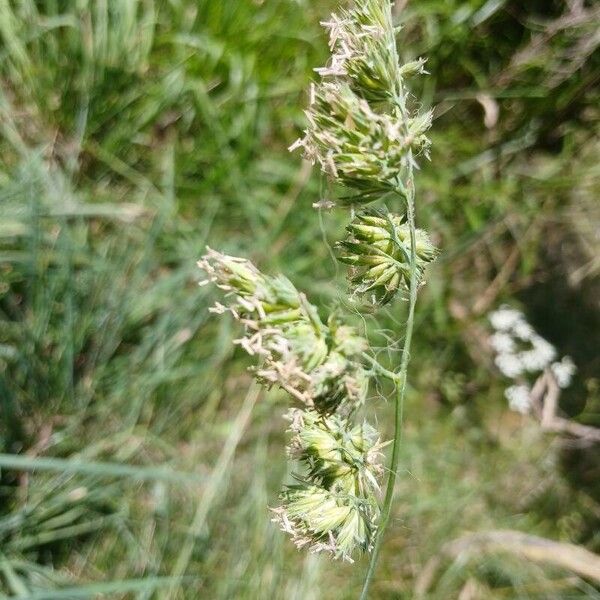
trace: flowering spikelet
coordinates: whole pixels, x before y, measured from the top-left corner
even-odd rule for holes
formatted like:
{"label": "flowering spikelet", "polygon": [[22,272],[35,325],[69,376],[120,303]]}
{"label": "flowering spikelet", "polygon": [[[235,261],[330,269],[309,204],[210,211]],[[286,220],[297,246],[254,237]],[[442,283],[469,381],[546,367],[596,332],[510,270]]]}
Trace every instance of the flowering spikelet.
{"label": "flowering spikelet", "polygon": [[364,498],[372,496],[378,489],[377,480],[382,471],[380,461],[382,444],[379,439],[379,433],[367,423],[352,424],[346,419],[338,415],[323,417],[316,412],[292,409],[287,417],[293,422],[289,430],[294,434],[288,448],[290,456],[302,462],[308,471],[307,479],[320,484],[329,489],[334,487],[347,493],[356,494]]}
{"label": "flowering spikelet", "polygon": [[398,28],[394,27],[391,8],[392,2],[385,0],[356,0],[354,7],[347,9],[341,8],[338,14],[332,14],[329,20],[321,23],[329,32],[329,48],[331,52],[330,65],[315,69],[324,79],[330,78],[350,80],[354,91],[371,102],[385,101],[403,95],[402,85],[405,79],[415,75],[426,73],[424,66],[426,61],[422,58],[400,65],[395,37]]}
{"label": "flowering spikelet", "polygon": [[392,20],[391,3],[378,0],[363,0],[356,3],[354,8],[340,10],[339,15],[332,14],[329,20],[321,24],[329,30],[330,36],[329,45],[332,55],[328,66],[315,70],[323,77],[344,77],[348,79],[353,91],[370,102],[383,102],[391,100],[401,92],[399,85],[403,77],[424,72],[424,60],[418,60],[399,68],[395,40],[395,32]]}
{"label": "flowering spikelet", "polygon": [[389,114],[375,112],[365,100],[357,96],[347,84],[333,83],[323,83],[315,88],[314,102],[306,113],[309,124],[304,139],[296,143],[304,147],[305,157],[313,162],[318,161],[324,173],[357,192],[346,200],[356,203],[370,202],[395,189],[398,185],[398,179],[413,155],[428,151],[429,141],[424,134],[431,124],[431,113],[406,120],[401,119],[398,108]]}
{"label": "flowering spikelet", "polygon": [[339,416],[323,417],[315,411],[290,410],[292,439],[288,448],[288,453],[305,467],[305,475],[297,477],[299,484],[287,486],[280,496],[283,505],[273,510],[275,518],[283,530],[290,533],[295,544],[299,547],[307,546],[314,552],[326,552],[335,557],[351,561],[351,556],[355,549],[366,551],[370,548],[379,512],[376,495],[379,489],[377,480],[383,471],[379,462],[382,448],[377,431],[367,424],[353,425],[346,419]]}
{"label": "flowering spikelet", "polygon": [[352,554],[357,549],[365,552],[370,550],[374,536],[379,511],[376,503],[347,493],[328,490],[320,485],[302,484],[288,486],[280,495],[282,506],[272,509],[275,522],[279,523],[282,530],[290,534],[295,545],[299,548],[307,548],[313,553],[322,552],[329,553],[335,558],[340,558],[352,562]]}
{"label": "flowering spikelet", "polygon": [[261,365],[254,368],[254,373],[258,380],[268,385],[277,384],[297,399],[323,413],[329,413],[342,407],[348,413],[364,402],[368,387],[368,376],[359,359],[366,346],[366,341],[351,327],[339,324],[333,316],[325,325],[321,320],[316,308],[284,276],[272,277],[264,275],[248,260],[227,255],[208,249],[207,254],[197,263],[208,275],[208,280],[226,292],[227,306],[217,303],[212,311],[217,313],[230,312],[245,328],[246,336],[235,341],[250,354],[261,358]]}
{"label": "flowering spikelet", "polygon": [[[400,289],[408,290],[410,283],[410,262],[411,250],[410,231],[402,217],[382,211],[370,210],[357,215],[347,227],[348,236],[344,241],[337,243],[340,250],[339,260],[351,266],[350,280],[354,294],[367,295],[373,304],[380,305],[388,303]],[[422,281],[425,266],[436,258],[438,251],[433,245],[425,231],[416,229],[416,267],[418,280]]]}

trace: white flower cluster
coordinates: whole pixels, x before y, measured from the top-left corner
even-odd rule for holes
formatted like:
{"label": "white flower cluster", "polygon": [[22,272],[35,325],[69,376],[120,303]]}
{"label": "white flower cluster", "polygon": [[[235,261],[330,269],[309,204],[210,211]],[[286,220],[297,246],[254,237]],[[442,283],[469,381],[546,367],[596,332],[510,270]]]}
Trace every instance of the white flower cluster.
{"label": "white flower cluster", "polygon": [[530,388],[526,381],[527,375],[538,374],[548,369],[552,372],[559,386],[563,388],[569,387],[576,368],[570,357],[566,356],[560,361],[555,361],[557,354],[556,349],[536,332],[519,310],[503,305],[497,310],[489,314],[489,320],[495,332],[490,338],[490,344],[496,353],[495,364],[503,375],[518,382],[506,389],[505,394],[511,409],[524,414],[531,411]]}
{"label": "white flower cluster", "polygon": [[550,366],[560,388],[566,388],[570,385],[572,378],[576,371],[576,367],[572,360],[569,356],[565,356],[560,362],[555,362]]}
{"label": "white flower cluster", "polygon": [[508,400],[510,409],[523,414],[528,414],[531,408],[530,397],[530,393],[531,391],[528,385],[519,384],[521,385],[515,385],[508,387],[505,391],[505,396]]}

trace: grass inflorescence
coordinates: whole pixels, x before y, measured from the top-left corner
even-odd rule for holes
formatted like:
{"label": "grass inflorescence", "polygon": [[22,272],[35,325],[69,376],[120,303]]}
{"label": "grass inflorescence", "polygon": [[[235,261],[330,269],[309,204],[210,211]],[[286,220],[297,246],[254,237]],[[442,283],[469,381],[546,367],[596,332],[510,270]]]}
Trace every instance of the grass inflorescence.
{"label": "grass inflorescence", "polygon": [[[280,420],[291,399],[275,385],[269,394],[255,388],[245,368],[255,361],[233,342],[244,334],[232,319],[210,317],[213,293],[197,286],[196,260],[207,244],[228,255],[249,257],[265,273],[283,272],[317,309],[326,328],[330,312],[371,342],[361,367],[371,372],[375,355],[392,376],[409,303],[400,300],[380,307],[377,298],[393,294],[379,285],[350,303],[344,286],[345,264],[334,267],[330,257],[349,254],[337,242],[361,240],[345,228],[374,206],[376,195],[325,183],[286,149],[306,126],[306,87],[316,65],[334,66],[320,24],[347,18],[336,2],[300,0],[64,2],[3,2],[0,22],[0,595],[25,598],[106,597],[110,598],[333,599],[358,597],[364,573],[361,564],[334,563],[295,548],[268,518],[283,484],[296,485],[290,472],[327,472],[331,464],[304,441],[312,461],[291,462],[282,447],[298,440]],[[597,450],[541,433],[537,423],[507,410],[505,384],[485,346],[487,314],[505,302],[522,309],[533,328],[578,367],[570,388],[560,395],[561,414],[575,422],[598,427],[598,172],[598,9],[590,2],[424,0],[397,4],[392,14],[400,61],[389,58],[388,36],[362,38],[348,49],[352,56],[380,57],[382,69],[344,58],[349,21],[332,44],[339,74],[364,109],[381,116],[394,104],[385,83],[398,63],[422,116],[435,106],[429,146],[416,146],[419,225],[444,252],[425,274],[416,316],[400,470],[395,487],[396,499],[371,597],[413,597],[420,582],[428,597],[595,598],[598,584],[560,562],[566,542],[599,553]],[[376,399],[401,380],[371,385],[351,429],[363,427],[364,418],[381,432],[350,448],[354,462],[371,443],[392,438],[393,407]],[[536,562],[485,545],[485,532],[510,529],[559,541],[550,563]],[[320,206],[354,207],[354,214],[337,209],[326,216],[306,208],[317,199]],[[351,159],[338,172],[358,181],[363,165]],[[371,140],[372,131],[358,124],[353,139]],[[378,208],[402,215],[390,195]],[[359,302],[378,317],[352,315]],[[440,559],[427,578],[420,577],[433,556]],[[403,277],[393,299],[408,296]],[[351,142],[340,138],[339,153],[351,152]],[[466,549],[459,559],[447,549]]]}

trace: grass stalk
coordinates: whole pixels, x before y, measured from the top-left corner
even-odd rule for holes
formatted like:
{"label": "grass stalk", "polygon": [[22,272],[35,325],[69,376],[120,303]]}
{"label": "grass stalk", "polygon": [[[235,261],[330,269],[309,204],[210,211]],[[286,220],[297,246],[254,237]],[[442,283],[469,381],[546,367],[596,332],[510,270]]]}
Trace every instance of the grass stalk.
{"label": "grass stalk", "polygon": [[116,478],[129,478],[135,480],[163,481],[172,483],[187,484],[193,483],[197,484],[205,481],[204,477],[196,473],[176,471],[171,468],[162,466],[154,467],[129,465],[110,462],[85,461],[78,459],[65,459],[53,457],[33,457],[0,453],[0,467],[8,470],[41,472],[42,471],[55,472],[67,474],[81,474],[101,477]]}
{"label": "grass stalk", "polygon": [[402,440],[403,414],[408,365],[410,360],[410,349],[414,325],[414,316],[418,287],[418,281],[416,265],[416,239],[414,193],[414,179],[412,167],[409,167],[405,196],[407,208],[407,222],[409,226],[411,243],[410,263],[409,307],[400,367],[397,377],[399,383],[396,389],[394,411],[394,436],[385,497],[372,551],[360,598],[360,600],[367,600],[370,586],[376,570],[378,559],[386,528],[389,524],[394,496]]}
{"label": "grass stalk", "polygon": [[221,492],[224,480],[228,476],[235,453],[243,434],[247,428],[252,412],[260,393],[260,386],[253,381],[247,393],[241,409],[236,418],[207,484],[197,506],[193,520],[188,530],[188,537],[181,549],[172,572],[172,583],[166,591],[165,600],[170,600],[175,597],[178,587],[178,583],[184,575],[193,553],[196,542],[205,525],[208,514],[219,492]]}

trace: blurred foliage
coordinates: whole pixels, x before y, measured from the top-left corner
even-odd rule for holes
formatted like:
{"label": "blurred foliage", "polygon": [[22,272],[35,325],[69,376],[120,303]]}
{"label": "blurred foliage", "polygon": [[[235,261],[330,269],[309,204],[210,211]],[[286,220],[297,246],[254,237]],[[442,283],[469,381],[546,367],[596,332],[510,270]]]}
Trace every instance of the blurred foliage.
{"label": "blurred foliage", "polygon": [[[0,594],[29,598],[94,597],[127,598],[353,598],[364,570],[297,553],[269,521],[267,510],[284,478],[282,401],[276,392],[260,398],[250,412],[246,361],[230,342],[239,335],[231,323],[210,319],[207,292],[197,287],[195,262],[206,245],[247,256],[269,271],[282,270],[320,305],[345,305],[345,283],[330,256],[331,241],[340,238],[344,215],[316,213],[310,203],[328,194],[325,182],[286,150],[301,129],[311,70],[326,59],[326,39],[318,23],[336,3],[304,0],[163,0],[0,0],[0,423]],[[600,150],[600,8],[593,1],[397,0],[403,58],[427,55],[429,75],[419,93],[435,108],[432,161],[418,174],[418,218],[443,250],[419,302],[396,518],[386,545],[374,598],[411,598],[421,569],[443,544],[469,531],[510,528],[600,550],[600,454],[597,448],[543,434],[535,422],[509,413],[502,395],[504,385],[485,350],[486,313],[502,301],[519,302],[538,331],[578,365],[578,382],[560,402],[571,418],[600,427],[600,169],[597,156]],[[430,594],[434,598],[599,598],[599,589],[575,574],[506,556],[486,556],[446,564]],[[403,319],[401,302],[376,323],[367,319],[375,350],[388,348],[390,364],[397,360],[394,332]],[[11,455],[74,460],[80,470],[10,468]],[[164,480],[157,464],[181,474],[177,482]],[[115,462],[133,466],[127,477],[110,468]],[[178,583],[167,578],[181,572],[189,577]]]}

